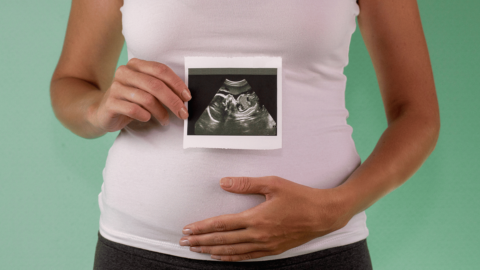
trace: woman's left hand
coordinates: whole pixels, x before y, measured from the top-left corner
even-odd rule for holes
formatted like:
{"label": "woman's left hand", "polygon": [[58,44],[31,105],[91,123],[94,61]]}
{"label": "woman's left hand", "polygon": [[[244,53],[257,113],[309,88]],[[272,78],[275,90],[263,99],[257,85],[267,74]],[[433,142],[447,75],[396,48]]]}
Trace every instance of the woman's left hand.
{"label": "woman's left hand", "polygon": [[193,223],[184,227],[183,232],[186,236],[181,238],[180,245],[189,246],[191,251],[212,254],[211,258],[226,261],[239,261],[280,254],[290,249],[303,244],[315,238],[328,234],[345,226],[353,215],[348,214],[348,210],[337,189],[317,189],[306,186],[275,176],[267,176],[265,177],[232,177],[222,178],[220,184],[224,190],[235,193],[248,194],[254,193],[265,195],[266,201],[252,208],[237,214],[231,214],[214,217]]}

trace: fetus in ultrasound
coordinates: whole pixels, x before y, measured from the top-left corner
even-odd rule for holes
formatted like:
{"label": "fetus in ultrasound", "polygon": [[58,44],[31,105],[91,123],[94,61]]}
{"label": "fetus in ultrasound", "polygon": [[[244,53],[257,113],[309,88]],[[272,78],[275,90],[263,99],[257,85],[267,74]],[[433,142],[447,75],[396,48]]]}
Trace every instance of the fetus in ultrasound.
{"label": "fetus in ultrasound", "polygon": [[246,80],[234,81],[226,79],[211,101],[195,124],[195,135],[277,135],[277,130],[276,123]]}

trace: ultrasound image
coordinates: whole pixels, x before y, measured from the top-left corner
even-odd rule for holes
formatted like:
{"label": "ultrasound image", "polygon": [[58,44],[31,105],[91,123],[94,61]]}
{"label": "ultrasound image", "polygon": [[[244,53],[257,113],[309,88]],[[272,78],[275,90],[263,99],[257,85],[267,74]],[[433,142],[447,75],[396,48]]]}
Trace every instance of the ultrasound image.
{"label": "ultrasound image", "polygon": [[195,135],[277,135],[277,126],[275,121],[260,100],[258,96],[245,79],[238,81],[233,81],[226,79],[220,87],[211,101],[195,124]]}

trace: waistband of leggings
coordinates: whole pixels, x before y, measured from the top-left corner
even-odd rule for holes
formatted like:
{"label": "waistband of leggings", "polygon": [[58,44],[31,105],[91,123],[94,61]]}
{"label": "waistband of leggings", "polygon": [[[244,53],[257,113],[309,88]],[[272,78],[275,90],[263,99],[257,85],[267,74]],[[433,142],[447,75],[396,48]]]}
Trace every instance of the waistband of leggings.
{"label": "waistband of leggings", "polygon": [[302,255],[280,259],[263,261],[249,262],[242,261],[238,262],[211,261],[203,260],[198,260],[180,257],[167,254],[150,251],[114,242],[105,238],[98,232],[99,241],[106,245],[118,250],[145,258],[162,262],[166,262],[183,267],[189,268],[198,266],[200,268],[211,266],[212,268],[222,266],[226,269],[236,270],[237,269],[245,269],[244,266],[254,266],[263,269],[273,269],[302,263],[327,257],[339,253],[351,251],[358,249],[367,248],[366,238],[362,240],[347,245],[330,248]]}

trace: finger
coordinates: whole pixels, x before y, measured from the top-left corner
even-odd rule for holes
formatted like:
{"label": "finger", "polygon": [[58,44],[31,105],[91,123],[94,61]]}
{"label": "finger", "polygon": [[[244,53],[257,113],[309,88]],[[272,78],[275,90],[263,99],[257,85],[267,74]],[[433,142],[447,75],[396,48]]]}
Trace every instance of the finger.
{"label": "finger", "polygon": [[255,243],[242,243],[240,244],[231,245],[209,246],[198,246],[190,247],[191,251],[199,253],[205,253],[217,255],[239,255],[259,251],[269,251],[269,247],[265,244]]}
{"label": "finger", "polygon": [[128,86],[118,83],[117,90],[118,88],[118,93],[117,91],[118,98],[135,103],[141,106],[151,113],[162,125],[168,124],[168,113],[164,106],[152,95],[149,93],[140,89]]}
{"label": "finger", "polygon": [[251,242],[260,242],[254,235],[251,230],[245,229],[236,230],[225,232],[217,232],[205,234],[185,236],[180,239],[180,245],[201,246],[221,245],[230,244],[244,243]]}
{"label": "finger", "polygon": [[229,214],[215,217],[207,219],[185,226],[182,232],[187,235],[194,234],[201,234],[215,232],[228,231],[247,228],[248,224],[246,216],[242,213],[237,214]]}
{"label": "finger", "polygon": [[188,112],[183,100],[178,97],[171,89],[160,80],[156,78],[151,76],[131,69],[125,66],[124,65],[122,69],[120,66],[117,70],[116,79],[123,84],[141,89],[146,91],[156,97],[159,101],[170,109],[175,115],[181,119],[188,119]]}
{"label": "finger", "polygon": [[239,255],[211,255],[211,258],[223,261],[238,261],[247,260],[268,256],[280,254],[278,253],[266,251],[255,251],[257,252],[252,252]]}
{"label": "finger", "polygon": [[267,176],[263,177],[226,177],[221,179],[220,182],[221,187],[227,191],[235,193],[246,194],[267,194],[271,193],[276,190],[278,186],[280,178],[272,176]]}
{"label": "finger", "polygon": [[134,119],[138,120],[142,122],[146,122],[150,120],[151,116],[151,114],[143,108],[137,104],[126,101],[119,99],[114,99],[112,101],[113,103],[113,107],[116,112]]}
{"label": "finger", "polygon": [[153,61],[147,61],[136,58],[131,58],[127,64],[127,66],[131,67],[135,70],[143,73],[148,74],[161,80],[167,85],[181,98],[185,101],[189,101],[191,98],[191,93],[184,82],[182,80],[172,69],[165,64]]}

